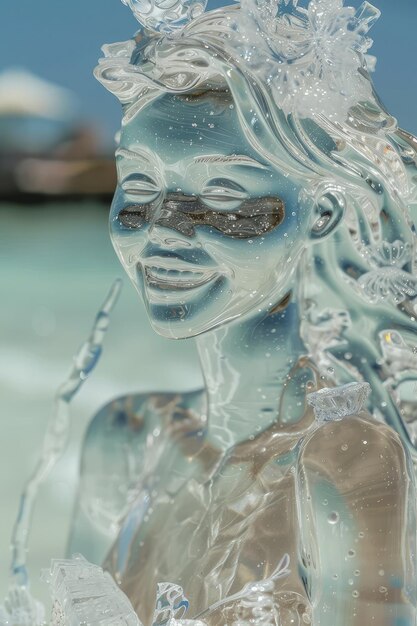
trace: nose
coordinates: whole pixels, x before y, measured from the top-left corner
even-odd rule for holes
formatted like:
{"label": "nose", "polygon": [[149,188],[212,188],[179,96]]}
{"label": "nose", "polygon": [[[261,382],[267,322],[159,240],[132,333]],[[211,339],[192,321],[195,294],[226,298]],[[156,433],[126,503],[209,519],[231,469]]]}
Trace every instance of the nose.
{"label": "nose", "polygon": [[192,243],[184,237],[178,237],[176,231],[159,223],[157,219],[155,219],[149,224],[148,231],[148,238],[150,242],[158,246],[171,249],[192,247]]}
{"label": "nose", "polygon": [[195,234],[195,230],[192,221],[192,216],[188,211],[195,205],[196,199],[194,196],[185,196],[181,194],[168,194],[163,203],[153,209],[150,217],[148,229],[149,238],[158,242],[162,241],[166,244],[169,240],[170,245],[191,246],[191,240]]}

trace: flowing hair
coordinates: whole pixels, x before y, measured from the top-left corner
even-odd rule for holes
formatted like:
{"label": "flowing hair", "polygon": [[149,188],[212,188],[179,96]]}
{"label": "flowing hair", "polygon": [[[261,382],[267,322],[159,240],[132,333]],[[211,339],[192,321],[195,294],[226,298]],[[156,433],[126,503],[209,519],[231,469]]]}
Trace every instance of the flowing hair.
{"label": "flowing hair", "polygon": [[375,417],[394,427],[417,460],[417,406],[415,385],[417,380],[417,283],[415,222],[417,215],[417,139],[397,127],[396,120],[387,113],[374,91],[363,56],[358,52],[358,77],[367,96],[351,105],[344,117],[332,118],[326,106],[309,118],[296,111],[284,111],[272,82],[266,79],[261,63],[245,58],[235,40],[240,7],[234,6],[203,14],[175,35],[150,34],[143,30],[132,40],[103,47],[104,55],[96,70],[96,76],[103,85],[118,97],[124,108],[123,124],[127,125],[142,110],[163,94],[196,97],[227,91],[232,99],[246,137],[255,150],[275,168],[286,173],[302,185],[312,206],[319,203],[325,216],[325,206],[338,203],[344,206],[344,217],[338,228],[326,239],[319,239],[306,249],[298,271],[302,338],[321,375],[336,385],[354,381],[368,381],[373,389],[369,407]]}

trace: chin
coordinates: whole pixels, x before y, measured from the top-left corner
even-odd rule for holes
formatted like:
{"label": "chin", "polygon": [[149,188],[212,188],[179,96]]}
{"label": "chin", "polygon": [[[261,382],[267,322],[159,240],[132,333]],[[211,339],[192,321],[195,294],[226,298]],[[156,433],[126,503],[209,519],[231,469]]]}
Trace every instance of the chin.
{"label": "chin", "polygon": [[210,285],[205,285],[191,291],[181,293],[166,291],[162,294],[142,283],[139,290],[145,303],[146,308],[152,328],[161,336],[172,339],[183,339],[198,336],[228,322],[234,317],[230,311],[230,303],[231,293],[230,288],[225,277],[221,277]]}
{"label": "chin", "polygon": [[191,310],[185,305],[174,305],[169,307],[151,304],[148,302],[146,307],[151,326],[156,333],[168,339],[185,339],[199,336],[231,321],[233,317],[223,310],[221,314],[217,315],[210,315],[208,311],[202,310]]}

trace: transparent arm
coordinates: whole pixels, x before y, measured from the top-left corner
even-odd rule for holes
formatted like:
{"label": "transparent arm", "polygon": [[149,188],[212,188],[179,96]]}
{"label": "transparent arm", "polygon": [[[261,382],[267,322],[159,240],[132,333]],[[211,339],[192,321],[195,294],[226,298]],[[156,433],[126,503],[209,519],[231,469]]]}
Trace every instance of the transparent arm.
{"label": "transparent arm", "polygon": [[28,539],[33,511],[40,486],[49,474],[64,451],[68,440],[70,425],[69,406],[72,399],[82,386],[97,364],[101,354],[103,341],[110,322],[110,314],[118,299],[122,283],[118,279],[113,285],[103,305],[97,315],[91,333],[74,357],[73,366],[68,377],[60,387],[56,395],[54,411],[46,431],[39,460],[22,493],[19,510],[12,537],[12,572],[17,584],[25,587],[28,583],[28,576],[26,564]]}

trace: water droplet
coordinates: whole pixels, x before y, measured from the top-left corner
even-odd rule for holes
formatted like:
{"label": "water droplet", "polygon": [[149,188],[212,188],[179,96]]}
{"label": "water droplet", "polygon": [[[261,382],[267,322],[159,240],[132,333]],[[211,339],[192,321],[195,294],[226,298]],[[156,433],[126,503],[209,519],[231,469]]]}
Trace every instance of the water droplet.
{"label": "water droplet", "polygon": [[338,512],[334,511],[328,515],[328,523],[333,525],[338,523],[339,519],[339,515]]}
{"label": "water droplet", "polygon": [[352,593],[352,595],[354,598],[358,598],[359,596],[359,592],[356,590],[355,589]]}
{"label": "water droplet", "polygon": [[348,555],[351,559],[352,558],[354,557],[356,553],[355,550],[351,549],[348,551]]}
{"label": "water droplet", "polygon": [[348,444],[344,444],[341,446],[341,450],[343,451],[347,451],[349,447]]}
{"label": "water droplet", "polygon": [[379,592],[383,594],[387,593],[388,589],[384,586],[380,586],[379,588]]}

